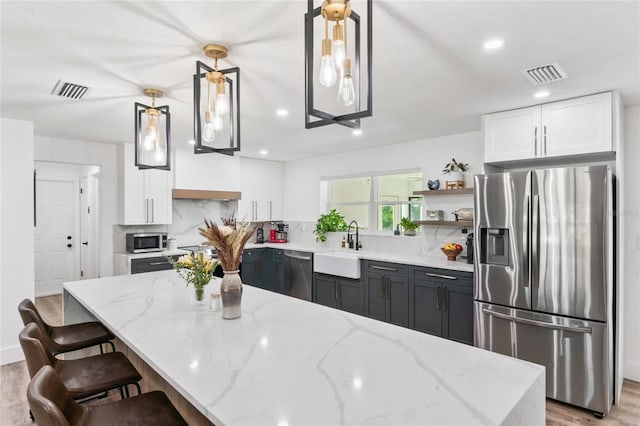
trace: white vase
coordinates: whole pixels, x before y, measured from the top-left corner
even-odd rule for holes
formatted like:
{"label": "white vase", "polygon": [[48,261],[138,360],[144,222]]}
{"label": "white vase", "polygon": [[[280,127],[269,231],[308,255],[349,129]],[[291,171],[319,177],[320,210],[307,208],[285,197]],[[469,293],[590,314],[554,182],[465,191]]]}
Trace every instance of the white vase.
{"label": "white vase", "polygon": [[220,291],[222,302],[222,319],[234,319],[242,317],[241,315],[242,282],[238,270],[234,271],[224,271],[224,275],[221,281],[220,287]]}

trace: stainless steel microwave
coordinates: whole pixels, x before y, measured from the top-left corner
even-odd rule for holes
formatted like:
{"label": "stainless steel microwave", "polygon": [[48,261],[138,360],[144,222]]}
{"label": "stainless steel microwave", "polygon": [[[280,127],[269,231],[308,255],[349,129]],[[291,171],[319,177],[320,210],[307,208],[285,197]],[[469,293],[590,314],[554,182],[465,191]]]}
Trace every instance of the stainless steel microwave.
{"label": "stainless steel microwave", "polygon": [[154,252],[166,250],[167,246],[167,233],[126,233],[126,250],[130,253],[139,253]]}

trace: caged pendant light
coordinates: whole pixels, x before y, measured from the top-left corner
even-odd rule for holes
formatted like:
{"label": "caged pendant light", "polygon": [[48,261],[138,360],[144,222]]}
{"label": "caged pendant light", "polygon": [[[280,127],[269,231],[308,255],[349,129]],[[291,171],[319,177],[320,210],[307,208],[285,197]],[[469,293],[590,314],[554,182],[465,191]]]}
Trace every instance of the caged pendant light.
{"label": "caged pendant light", "polygon": [[141,169],[151,169],[170,170],[170,114],[168,106],[163,106],[155,107],[156,98],[163,97],[163,93],[160,89],[146,88],[142,92],[153,99],[150,106],[135,102],[134,108],[135,138],[135,165]]}
{"label": "caged pendant light", "polygon": [[224,46],[213,44],[207,44],[203,49],[205,55],[215,60],[213,69],[198,60],[196,64],[196,73],[194,77],[194,135],[195,143],[194,150],[196,154],[213,152],[231,155],[240,150],[240,107],[239,103],[240,83],[240,71],[238,67],[221,70],[218,67],[218,60],[227,57],[228,49]]}
{"label": "caged pendant light", "polygon": [[[356,129],[360,128],[360,118],[372,116],[372,0],[364,0],[367,9],[365,22],[352,8],[350,0],[325,0],[316,8],[314,0],[308,0],[308,10],[305,16],[305,62],[306,70],[305,91],[306,101],[305,128],[312,128],[332,124],[337,124]],[[316,32],[321,33],[323,38],[318,44],[321,48],[320,61],[316,57]],[[329,24],[333,23],[331,34],[333,38],[329,37]],[[363,31],[365,42],[364,50],[361,42]],[[318,20],[322,20],[321,25],[315,25]],[[338,86],[335,91],[336,82]]]}

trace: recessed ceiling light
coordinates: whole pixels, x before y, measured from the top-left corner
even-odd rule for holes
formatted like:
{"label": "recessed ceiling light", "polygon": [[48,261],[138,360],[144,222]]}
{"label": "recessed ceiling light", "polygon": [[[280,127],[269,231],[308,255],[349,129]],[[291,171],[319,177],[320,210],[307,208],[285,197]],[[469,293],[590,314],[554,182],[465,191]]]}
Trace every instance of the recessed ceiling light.
{"label": "recessed ceiling light", "polygon": [[188,142],[189,145],[195,145],[196,142],[194,141],[196,140],[190,139]]}
{"label": "recessed ceiling light", "polygon": [[268,154],[268,151],[263,149],[264,150],[260,150],[259,153],[259,154],[264,156]]}
{"label": "recessed ceiling light", "polygon": [[550,94],[550,92],[548,91],[538,91],[540,92],[536,92],[533,96],[536,98],[544,98],[549,96]]}
{"label": "recessed ceiling light", "polygon": [[281,117],[285,117],[288,116],[289,113],[288,110],[284,109],[278,109],[277,111],[276,109],[276,114]]}
{"label": "recessed ceiling light", "polygon": [[353,135],[358,136],[363,134],[361,133],[363,133],[361,129],[354,129],[352,132]]}
{"label": "recessed ceiling light", "polygon": [[483,47],[486,50],[493,50],[498,49],[503,46],[504,42],[503,40],[499,39],[492,39],[484,42]]}

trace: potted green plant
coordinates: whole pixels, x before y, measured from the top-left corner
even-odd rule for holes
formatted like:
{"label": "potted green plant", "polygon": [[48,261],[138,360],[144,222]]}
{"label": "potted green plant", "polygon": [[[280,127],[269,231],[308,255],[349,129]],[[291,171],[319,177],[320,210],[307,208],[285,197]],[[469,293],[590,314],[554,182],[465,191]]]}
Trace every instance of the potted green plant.
{"label": "potted green plant", "polygon": [[325,214],[321,214],[316,224],[316,228],[313,233],[316,234],[316,241],[322,242],[326,241],[326,233],[331,232],[346,231],[348,227],[343,215],[336,211],[336,209],[332,209],[329,213]]}
{"label": "potted green plant", "polygon": [[416,230],[420,225],[417,224],[412,221],[408,218],[407,217],[403,217],[400,224],[404,230],[404,235],[407,236],[415,236],[416,234]]}
{"label": "potted green plant", "polygon": [[443,175],[449,175],[450,179],[446,182],[454,182],[463,181],[463,173],[469,171],[469,164],[467,163],[457,162],[453,157],[450,162],[446,163],[442,171]]}

